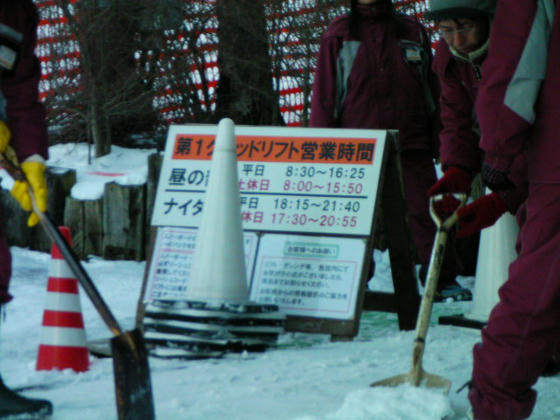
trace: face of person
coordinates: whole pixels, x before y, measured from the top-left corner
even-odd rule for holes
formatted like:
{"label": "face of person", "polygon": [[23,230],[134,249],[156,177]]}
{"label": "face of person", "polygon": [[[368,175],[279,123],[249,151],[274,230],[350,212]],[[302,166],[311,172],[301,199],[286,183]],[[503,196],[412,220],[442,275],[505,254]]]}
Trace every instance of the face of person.
{"label": "face of person", "polygon": [[462,54],[467,54],[476,50],[482,46],[487,39],[488,35],[488,24],[486,18],[474,19],[462,18],[464,19],[443,20],[439,22],[439,33],[452,48]]}

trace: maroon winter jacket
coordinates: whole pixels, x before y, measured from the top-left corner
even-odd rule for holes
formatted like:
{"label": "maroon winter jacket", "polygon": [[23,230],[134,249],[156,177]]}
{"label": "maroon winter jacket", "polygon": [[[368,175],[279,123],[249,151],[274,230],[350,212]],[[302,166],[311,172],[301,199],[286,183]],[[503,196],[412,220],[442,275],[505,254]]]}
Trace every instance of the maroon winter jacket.
{"label": "maroon winter jacket", "polygon": [[528,149],[529,182],[544,183],[560,183],[560,146],[559,135],[560,113],[560,12],[556,3],[556,12],[546,9],[544,5],[554,5],[555,1],[518,0],[498,5],[508,10],[496,15],[490,43],[489,59],[484,64],[484,73],[488,75],[481,87],[477,105],[483,135],[481,146],[486,152],[485,160],[493,168],[504,171],[510,171],[515,158],[523,149]]}
{"label": "maroon winter jacket", "polygon": [[1,0],[0,5],[0,43],[5,42],[12,47],[19,49],[15,68],[11,71],[3,70],[1,78],[1,91],[6,101],[6,109],[7,121],[12,133],[11,143],[21,161],[33,154],[38,154],[46,158],[48,148],[45,110],[38,97],[38,84],[40,77],[40,69],[38,60],[34,53],[38,18],[37,13],[30,0]]}
{"label": "maroon winter jacket", "polygon": [[391,6],[383,4],[379,6],[358,7],[360,24],[357,38],[350,29],[350,16],[342,16],[332,22],[322,37],[313,88],[310,125],[314,127],[328,127],[398,129],[401,146],[404,150],[411,149],[430,150],[437,154],[437,130],[434,121],[438,90],[435,75],[430,71],[432,57],[431,48],[424,29],[418,21],[411,17],[395,14]]}

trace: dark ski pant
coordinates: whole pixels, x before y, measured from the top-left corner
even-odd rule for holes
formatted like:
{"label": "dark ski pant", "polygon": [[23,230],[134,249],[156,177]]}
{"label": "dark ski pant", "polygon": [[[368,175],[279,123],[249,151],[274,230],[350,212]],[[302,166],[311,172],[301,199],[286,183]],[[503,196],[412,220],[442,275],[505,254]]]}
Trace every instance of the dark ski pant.
{"label": "dark ski pant", "polygon": [[508,279],[499,290],[500,301],[491,312],[487,326],[482,331],[482,341],[474,346],[473,382],[469,396],[477,420],[515,420],[528,418],[532,411],[536,400],[536,393],[532,388],[546,364],[555,351],[560,335],[560,184],[531,184],[525,208],[525,220],[520,231],[520,252],[518,258],[510,265]]}
{"label": "dark ski pant", "polygon": [[11,256],[9,248],[3,229],[6,228],[6,223],[3,217],[2,213],[2,209],[0,206],[0,305],[10,300],[12,298],[8,293],[8,288],[11,275]]}
{"label": "dark ski pant", "polygon": [[[430,151],[406,151],[401,154],[401,162],[410,228],[417,251],[420,264],[428,266],[436,231],[436,227],[429,213],[429,203],[428,190],[433,186],[437,179],[433,160]],[[441,270],[439,286],[443,287],[454,283],[458,270],[458,261],[454,243],[454,236],[449,236],[444,259]]]}

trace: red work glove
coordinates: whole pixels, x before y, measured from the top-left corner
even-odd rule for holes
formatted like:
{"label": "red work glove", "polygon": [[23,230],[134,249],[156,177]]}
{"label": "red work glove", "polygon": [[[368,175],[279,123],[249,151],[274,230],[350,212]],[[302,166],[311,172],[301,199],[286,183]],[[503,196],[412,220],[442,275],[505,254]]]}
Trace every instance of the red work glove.
{"label": "red work glove", "polygon": [[428,195],[431,197],[440,194],[445,194],[441,199],[434,202],[434,209],[440,216],[449,215],[459,206],[459,200],[455,199],[450,193],[463,193],[468,194],[471,188],[472,178],[471,174],[465,170],[458,167],[451,166],[445,171],[443,175],[428,191]]}
{"label": "red work glove", "polygon": [[459,222],[459,227],[456,236],[460,238],[474,234],[485,228],[494,224],[507,210],[500,196],[496,193],[492,193],[481,197],[468,205],[458,210]]}
{"label": "red work glove", "polygon": [[429,189],[428,194],[430,197],[438,194],[451,193],[464,193],[468,194],[470,190],[472,181],[472,175],[465,170],[458,167],[451,166],[446,170],[441,178]]}

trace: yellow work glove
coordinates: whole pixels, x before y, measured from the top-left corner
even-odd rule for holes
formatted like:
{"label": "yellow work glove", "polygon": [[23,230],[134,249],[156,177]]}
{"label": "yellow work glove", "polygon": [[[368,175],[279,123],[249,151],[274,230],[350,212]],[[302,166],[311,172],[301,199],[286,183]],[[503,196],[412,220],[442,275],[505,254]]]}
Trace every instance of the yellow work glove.
{"label": "yellow work glove", "polygon": [[9,128],[5,122],[0,120],[0,153],[4,153],[6,150],[10,142],[11,136],[11,132]]}
{"label": "yellow work glove", "polygon": [[[25,211],[32,211],[31,198],[28,191],[28,184],[30,185],[33,191],[38,207],[41,212],[45,212],[47,208],[47,188],[45,176],[45,166],[42,162],[32,161],[25,161],[20,165],[26,177],[27,182],[15,181],[14,185],[11,191],[11,195],[16,199]],[[27,223],[29,227],[34,227],[39,221],[38,214],[32,213],[29,218]]]}

